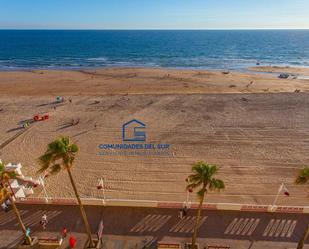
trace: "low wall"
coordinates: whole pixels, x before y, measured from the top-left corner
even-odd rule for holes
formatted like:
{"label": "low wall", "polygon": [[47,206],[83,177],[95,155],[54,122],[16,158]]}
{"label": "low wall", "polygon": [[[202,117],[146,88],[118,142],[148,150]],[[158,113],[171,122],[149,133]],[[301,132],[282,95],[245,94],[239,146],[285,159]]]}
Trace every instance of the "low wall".
{"label": "low wall", "polygon": [[[202,209],[211,210],[240,211],[255,212],[265,212],[288,213],[309,213],[309,206],[282,206],[260,205],[245,204],[225,203],[208,203],[203,205]],[[126,207],[134,207],[157,208],[167,208],[180,209],[185,206],[185,202],[166,202],[160,201],[138,200],[112,199],[108,199],[104,201],[103,199],[89,198],[83,198],[81,202],[85,205],[105,206]],[[31,198],[20,198],[16,200],[17,203],[26,204],[40,204],[63,205],[77,205],[77,201],[72,198],[61,198],[57,199],[51,198],[47,199],[43,198],[29,197]],[[194,209],[198,208],[198,203],[188,203],[187,206]]]}

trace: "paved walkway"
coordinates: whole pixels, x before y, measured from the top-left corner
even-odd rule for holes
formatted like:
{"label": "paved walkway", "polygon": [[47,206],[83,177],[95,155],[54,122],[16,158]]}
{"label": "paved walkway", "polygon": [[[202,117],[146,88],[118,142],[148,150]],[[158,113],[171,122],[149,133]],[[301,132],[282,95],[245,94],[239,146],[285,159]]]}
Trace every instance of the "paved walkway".
{"label": "paved walkway", "polygon": [[[274,248],[289,248],[297,242],[302,234],[309,220],[309,215],[301,214],[281,214],[222,211],[211,211],[203,210],[199,238],[202,245],[211,244],[218,244],[229,245],[236,249],[245,248],[263,248],[262,245],[274,244]],[[102,207],[88,206],[86,210],[92,229],[94,235],[101,219],[104,219],[104,236],[105,248],[112,249],[141,249],[144,243],[154,240],[175,240],[183,242],[189,241],[193,230],[195,215],[196,210],[190,210],[184,219],[178,218],[178,210],[174,209],[135,208],[117,207]],[[19,205],[23,220],[27,227],[30,227],[32,234],[42,237],[57,237],[64,226],[79,239],[77,248],[81,248],[86,238],[82,221],[80,217],[78,207],[74,206],[40,205]],[[13,211],[6,213],[0,211],[0,249],[13,248],[19,240],[21,234],[16,220]],[[43,231],[39,223],[43,214],[47,214],[49,222],[46,231]]]}

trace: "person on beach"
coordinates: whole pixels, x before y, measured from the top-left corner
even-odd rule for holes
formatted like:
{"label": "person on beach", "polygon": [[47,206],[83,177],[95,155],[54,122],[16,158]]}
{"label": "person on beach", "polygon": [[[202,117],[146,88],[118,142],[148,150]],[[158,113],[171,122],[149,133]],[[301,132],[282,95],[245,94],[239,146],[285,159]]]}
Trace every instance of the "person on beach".
{"label": "person on beach", "polygon": [[62,237],[63,239],[67,237],[67,229],[65,226],[62,231]]}
{"label": "person on beach", "polygon": [[42,214],[41,222],[40,222],[44,230],[46,229],[46,226],[48,222],[47,217],[47,216],[45,213],[43,216]]}
{"label": "person on beach", "polygon": [[4,201],[1,205],[2,209],[6,212],[10,211],[9,210],[9,207],[8,206]]}

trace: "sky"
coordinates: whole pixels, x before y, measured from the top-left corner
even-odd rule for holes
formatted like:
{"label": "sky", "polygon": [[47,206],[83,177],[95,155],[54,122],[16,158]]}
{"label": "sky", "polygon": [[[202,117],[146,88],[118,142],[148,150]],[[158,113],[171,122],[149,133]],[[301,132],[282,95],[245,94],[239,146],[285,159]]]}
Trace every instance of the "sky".
{"label": "sky", "polygon": [[285,29],[309,29],[309,0],[0,0],[0,29]]}

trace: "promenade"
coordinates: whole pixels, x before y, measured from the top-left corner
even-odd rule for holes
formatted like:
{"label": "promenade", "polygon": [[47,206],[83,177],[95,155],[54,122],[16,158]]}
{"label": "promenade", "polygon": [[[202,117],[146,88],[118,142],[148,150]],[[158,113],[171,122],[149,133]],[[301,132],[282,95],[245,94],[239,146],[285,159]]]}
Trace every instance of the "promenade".
{"label": "promenade", "polygon": [[[277,248],[294,248],[309,221],[309,214],[291,214],[256,212],[222,211],[203,210],[199,235],[199,241],[202,246],[211,245],[225,245],[237,249],[248,248],[261,249],[266,247]],[[155,246],[155,242],[164,240],[184,242],[189,241],[192,234],[196,210],[190,210],[185,218],[179,219],[179,209],[153,208],[104,207],[100,206],[87,206],[86,210],[94,237],[101,219],[104,221],[103,239],[104,243],[103,248],[114,249],[140,249],[146,244]],[[31,230],[32,234],[44,238],[55,238],[60,235],[63,227],[67,227],[69,233],[68,238],[72,234],[78,239],[77,248],[83,248],[86,238],[82,221],[77,206],[45,205],[32,205],[18,204],[24,222]],[[7,213],[0,212],[0,249],[13,248],[21,238],[21,233],[12,210]],[[39,223],[43,214],[47,214],[49,222],[44,232]],[[61,248],[67,248],[67,238]]]}

